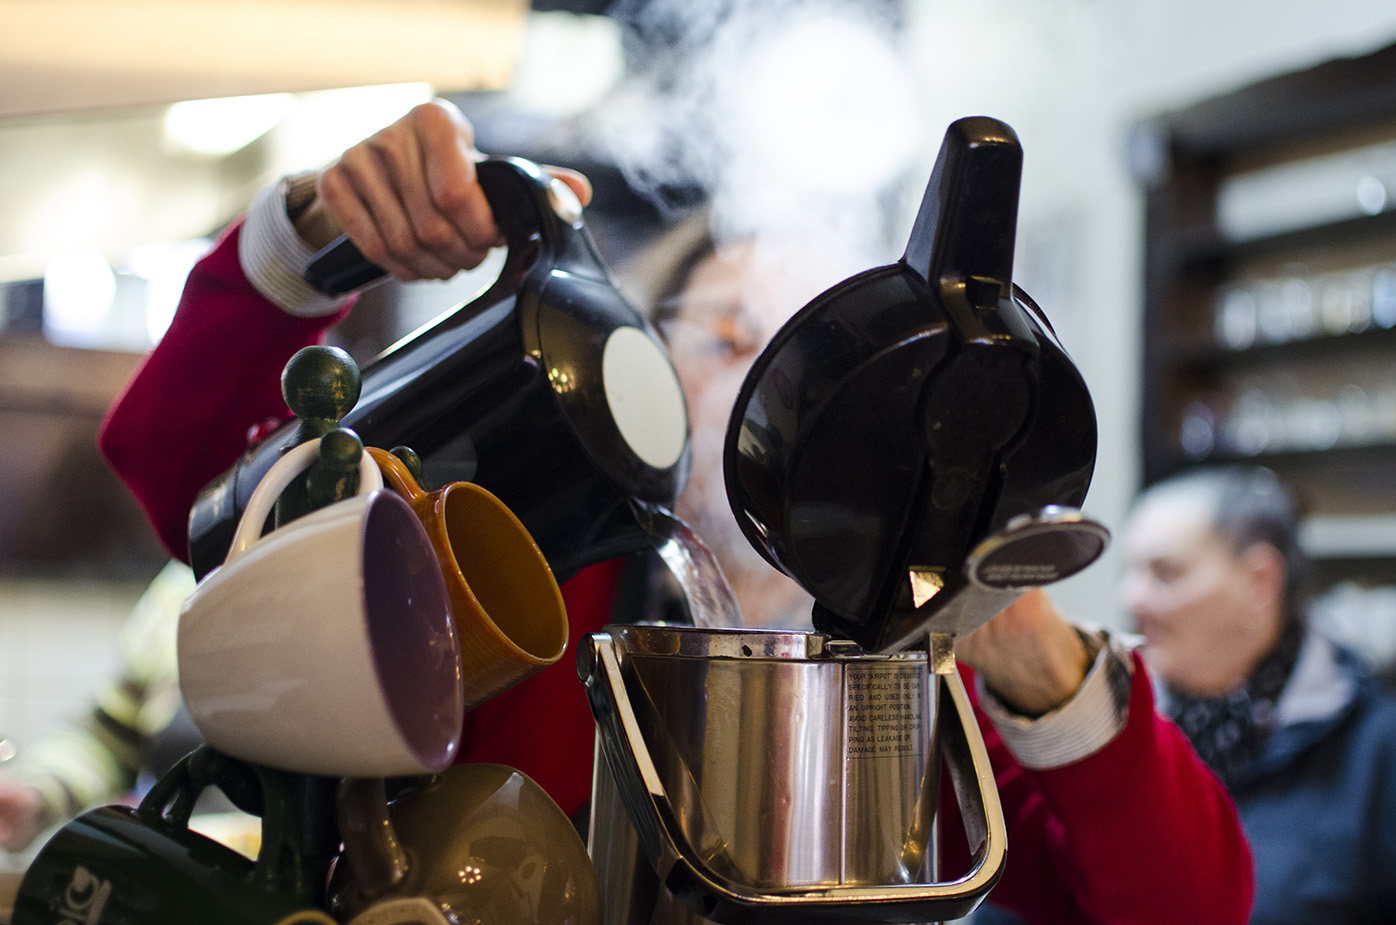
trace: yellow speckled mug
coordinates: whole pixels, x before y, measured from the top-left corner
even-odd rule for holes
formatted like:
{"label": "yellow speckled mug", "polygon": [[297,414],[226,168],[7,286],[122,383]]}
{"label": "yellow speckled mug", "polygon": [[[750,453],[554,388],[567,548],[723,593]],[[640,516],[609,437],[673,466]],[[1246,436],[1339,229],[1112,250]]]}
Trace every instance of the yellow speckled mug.
{"label": "yellow speckled mug", "polygon": [[569,640],[567,615],[557,582],[544,556],[525,527],[503,502],[479,485],[459,480],[429,493],[421,489],[402,460],[382,449],[367,448],[386,481],[407,500],[431,539],[447,587],[460,645],[466,707],[467,711],[559,660]]}

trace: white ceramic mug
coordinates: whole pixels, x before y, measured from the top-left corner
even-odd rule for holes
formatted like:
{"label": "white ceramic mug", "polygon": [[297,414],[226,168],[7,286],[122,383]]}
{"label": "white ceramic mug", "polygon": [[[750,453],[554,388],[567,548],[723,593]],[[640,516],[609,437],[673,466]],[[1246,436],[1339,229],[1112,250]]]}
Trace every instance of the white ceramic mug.
{"label": "white ceramic mug", "polygon": [[210,745],[234,757],[288,771],[329,776],[383,777],[437,772],[450,765],[459,746],[464,706],[461,660],[447,593],[430,539],[405,500],[384,488],[378,468],[366,451],[360,461],[358,494],[299,518],[261,537],[261,530],[279,494],[316,458],[318,439],[292,448],[267,472],[249,501],[225,562],[207,575],[181,607],[177,638],[180,686],[191,716]]}

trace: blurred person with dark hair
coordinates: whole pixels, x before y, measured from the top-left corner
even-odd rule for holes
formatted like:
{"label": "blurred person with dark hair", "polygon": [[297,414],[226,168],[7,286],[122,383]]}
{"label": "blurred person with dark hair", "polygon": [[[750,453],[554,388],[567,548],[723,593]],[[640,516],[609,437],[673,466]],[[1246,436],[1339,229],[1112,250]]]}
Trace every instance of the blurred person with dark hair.
{"label": "blurred person with dark hair", "polygon": [[1152,486],[1139,499],[1124,535],[1129,563],[1122,596],[1144,637],[1143,656],[1159,685],[1159,702],[1233,794],[1256,859],[1256,923],[1388,923],[1396,914],[1396,700],[1380,689],[1355,657],[1309,627],[1307,599],[1312,568],[1298,544],[1299,515],[1293,498],[1272,472],[1259,466],[1194,470]]}
{"label": "blurred person with dark hair", "polygon": [[[329,299],[306,286],[300,272],[316,249],[344,229],[366,255],[400,279],[439,278],[479,264],[499,235],[475,177],[471,126],[453,106],[441,101],[418,107],[326,168],[270,186],[192,272],[172,326],[108,414],[100,439],[104,451],[174,553],[183,551],[189,511],[197,491],[232,464],[259,423],[288,414],[278,384],[284,363],[348,311],[353,299]],[[1068,624],[1044,593],[1032,592],[963,643],[962,653],[986,683],[976,703],[1009,821],[1010,862],[994,895],[1036,922],[1241,922],[1251,906],[1251,861],[1230,799],[1172,724],[1156,716],[1145,669],[1118,639]],[[588,568],[563,585],[571,632],[568,654],[558,663],[469,713],[458,761],[496,761],[528,773],[569,815],[585,808],[590,793],[594,724],[573,664],[577,639],[617,619],[653,619],[659,614],[619,592],[620,562]],[[724,418],[732,400],[702,384],[695,360],[731,387],[779,323],[814,292],[801,273],[771,289],[771,267],[748,262],[755,253],[738,241],[718,253],[700,242],[677,263],[671,317],[661,317],[699,429],[709,407]],[[740,604],[759,625],[809,618],[798,587],[765,565],[733,582]],[[711,477],[711,451],[695,434],[695,484]],[[699,518],[721,493],[712,484],[680,511]],[[751,285],[777,292],[781,299],[755,314]],[[763,573],[779,588],[769,596],[747,580]],[[569,176],[586,202],[585,181]],[[949,868],[969,858],[949,856]]]}
{"label": "blurred person with dark hair", "polygon": [[[859,268],[832,256],[819,245],[743,234],[719,246],[714,238],[712,209],[706,205],[683,217],[632,258],[620,273],[621,284],[638,305],[644,306],[668,348],[687,402],[692,445],[691,473],[674,511],[712,552],[734,594],[745,625],[769,628],[809,629],[813,597],[767,562],[745,538],[727,500],[722,460],[728,422],[742,382],[760,351],[795,309]],[[647,577],[646,595],[630,604],[632,609],[687,617],[682,612],[683,591],[654,556],[651,566],[632,563],[627,578]]]}

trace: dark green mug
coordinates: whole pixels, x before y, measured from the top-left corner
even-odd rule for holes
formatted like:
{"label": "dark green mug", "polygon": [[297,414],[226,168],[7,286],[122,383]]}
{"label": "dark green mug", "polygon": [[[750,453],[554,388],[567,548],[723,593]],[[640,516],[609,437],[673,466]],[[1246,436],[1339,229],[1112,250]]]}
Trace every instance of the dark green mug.
{"label": "dark green mug", "polygon": [[[57,831],[35,857],[21,881],[12,916],[12,925],[259,925],[335,925],[334,920],[313,902],[292,839],[295,810],[289,776],[239,762],[204,746],[192,752],[156,783],[138,807],[106,806],[82,814]],[[217,785],[239,805],[257,810],[263,820],[262,845],[256,862],[187,827],[198,794],[209,784]]]}

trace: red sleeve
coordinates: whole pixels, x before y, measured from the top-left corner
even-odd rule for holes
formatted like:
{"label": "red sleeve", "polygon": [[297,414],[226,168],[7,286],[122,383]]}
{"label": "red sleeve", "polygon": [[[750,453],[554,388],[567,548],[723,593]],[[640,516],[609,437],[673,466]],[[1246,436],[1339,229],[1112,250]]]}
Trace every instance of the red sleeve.
{"label": "red sleeve", "polygon": [[188,560],[187,516],[199,491],[233,463],[246,447],[249,431],[271,418],[289,414],[280,392],[280,375],[287,361],[299,348],[322,341],[324,332],[348,310],[326,317],[296,319],[259,294],[244,275],[238,257],[240,222],[233,225],[191,272],[170,328],[146,358],[106,416],[98,436],[99,447],[116,473],[138,500],[167,551],[184,561]]}
{"label": "red sleeve", "polygon": [[[1252,855],[1231,797],[1171,721],[1156,712],[1147,672],[1137,655],[1127,725],[1106,747],[1076,763],[1048,770],[1029,770],[1017,763],[976,701],[976,713],[993,765],[1007,825],[1007,862],[1004,875],[991,895],[994,902],[1036,923],[1175,923],[1179,922],[1246,923],[1255,893]],[[962,870],[969,867],[962,836],[947,843],[947,870]],[[960,818],[949,806],[948,831],[959,831]],[[963,668],[973,698],[973,675]]]}

